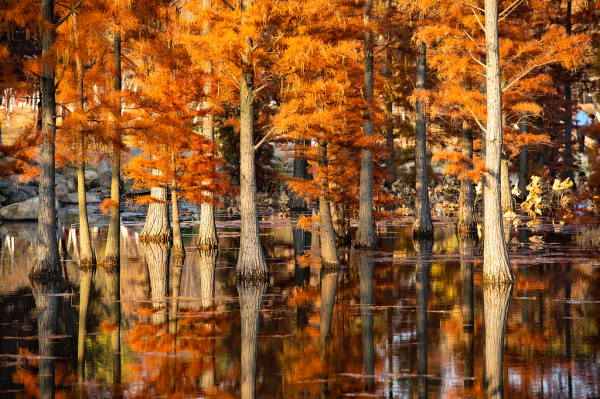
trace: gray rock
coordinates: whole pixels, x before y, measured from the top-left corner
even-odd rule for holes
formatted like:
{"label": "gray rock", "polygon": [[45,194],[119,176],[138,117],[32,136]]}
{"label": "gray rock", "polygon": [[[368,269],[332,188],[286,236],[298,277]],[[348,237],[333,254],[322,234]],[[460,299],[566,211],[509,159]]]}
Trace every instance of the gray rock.
{"label": "gray rock", "polygon": [[13,184],[10,180],[4,179],[0,179],[0,190],[3,190],[12,186]]}
{"label": "gray rock", "polygon": [[3,195],[7,197],[9,197],[18,190],[16,186],[12,186],[12,185],[2,190]]}
{"label": "gray rock", "polygon": [[0,204],[3,204],[7,202],[7,198],[3,196],[0,195]]}
{"label": "gray rock", "polygon": [[57,199],[58,199],[63,202],[63,198],[68,195],[70,191],[68,186],[67,183],[62,183],[58,185],[57,185],[55,189],[55,194]]}
{"label": "gray rock", "polygon": [[86,170],[85,173],[85,186],[91,188],[99,186],[100,182],[99,175],[95,172],[90,170]]}
{"label": "gray rock", "polygon": [[58,185],[62,183],[67,183],[67,178],[61,174],[57,173],[55,173],[55,184]]}
{"label": "gray rock", "polygon": [[[35,197],[19,203],[12,204],[0,209],[0,217],[7,220],[37,220],[39,211],[39,197]],[[58,201],[55,201],[55,206],[58,210]]]}
{"label": "gray rock", "polygon": [[72,179],[68,179],[67,182],[68,188],[70,193],[71,192],[76,192],[77,190],[77,183]]}
{"label": "gray rock", "polygon": [[9,199],[9,204],[19,203],[25,201],[30,198],[25,192],[21,190],[18,190],[11,194],[11,195]]}
{"label": "gray rock", "polygon": [[[79,202],[78,197],[78,193],[69,193],[66,195],[61,197],[60,200],[63,203],[78,204]],[[93,203],[97,203],[101,202],[101,201],[98,196],[95,195],[90,193],[86,193],[86,200],[87,204]]]}
{"label": "gray rock", "polygon": [[27,186],[21,186],[19,187],[20,191],[24,191],[27,194],[28,198],[32,198],[36,196],[38,196],[38,191],[37,187]]}

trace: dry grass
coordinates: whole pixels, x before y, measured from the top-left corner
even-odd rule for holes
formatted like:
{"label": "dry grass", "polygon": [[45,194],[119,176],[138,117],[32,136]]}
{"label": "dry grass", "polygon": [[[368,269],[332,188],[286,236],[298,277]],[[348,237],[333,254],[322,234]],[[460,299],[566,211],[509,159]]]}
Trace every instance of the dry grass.
{"label": "dry grass", "polygon": [[4,109],[0,109],[0,119],[1,139],[1,143],[6,145],[13,143],[22,131],[24,127],[32,123],[35,118],[35,112],[30,107],[26,106],[24,107],[15,107],[11,113],[11,127],[7,127],[6,110]]}

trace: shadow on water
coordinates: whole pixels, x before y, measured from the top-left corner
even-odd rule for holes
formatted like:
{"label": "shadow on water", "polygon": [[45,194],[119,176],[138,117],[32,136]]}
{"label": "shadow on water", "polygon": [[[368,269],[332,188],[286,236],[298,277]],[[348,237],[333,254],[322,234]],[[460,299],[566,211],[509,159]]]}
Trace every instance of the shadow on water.
{"label": "shadow on water", "polygon": [[[83,270],[78,268],[78,230],[64,227],[61,249],[63,276],[61,283],[32,284],[27,276],[34,252],[30,226],[2,226],[0,240],[0,336],[0,398],[54,397],[103,398],[142,397],[267,398],[334,398],[347,396],[433,398],[460,397],[562,398],[599,397],[600,332],[600,261],[595,232],[576,233],[556,224],[506,229],[516,281],[511,287],[483,287],[480,247],[474,239],[457,239],[452,226],[436,225],[435,241],[412,241],[411,226],[378,226],[379,250],[374,253],[340,249],[341,269],[321,270],[319,236],[279,221],[277,227],[261,230],[272,277],[268,285],[236,284],[235,267],[239,241],[234,227],[219,228],[223,234],[219,251],[198,251],[193,226],[185,229],[186,258],[173,258],[169,246],[139,242],[140,224],[121,227],[121,266]],[[91,227],[93,246],[101,254],[106,240],[106,228]]]}

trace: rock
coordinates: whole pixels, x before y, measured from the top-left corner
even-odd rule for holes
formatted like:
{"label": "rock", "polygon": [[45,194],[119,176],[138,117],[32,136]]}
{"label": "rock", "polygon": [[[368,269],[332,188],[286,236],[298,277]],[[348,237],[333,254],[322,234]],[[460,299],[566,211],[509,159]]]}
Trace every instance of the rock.
{"label": "rock", "polygon": [[84,180],[85,178],[85,186],[91,188],[99,186],[100,182],[99,175],[95,172],[90,170],[86,170]]}
{"label": "rock", "polygon": [[19,189],[27,194],[28,198],[32,198],[38,196],[38,191],[37,187],[27,186],[20,186],[20,188]]}
{"label": "rock", "polygon": [[66,182],[60,184],[56,186],[55,191],[56,198],[60,200],[61,201],[63,201],[63,198],[68,195],[70,191],[68,186]]}
{"label": "rock", "polygon": [[280,195],[278,201],[279,205],[282,207],[287,207],[287,206],[289,202],[289,197],[286,192],[287,191],[283,190]]}
{"label": "rock", "polygon": [[[69,194],[63,196],[59,198],[62,203],[78,204],[79,202],[78,197],[78,193],[67,193]],[[93,203],[97,203],[101,202],[99,198],[95,195],[90,193],[86,193],[86,200],[87,204]]]}
{"label": "rock", "polygon": [[67,183],[67,178],[61,174],[57,173],[55,173],[55,184],[58,185],[63,183]]}
{"label": "rock", "polygon": [[11,195],[9,199],[9,204],[19,203],[25,201],[30,198],[25,192],[21,190],[18,190],[11,194]]}
{"label": "rock", "polygon": [[[7,220],[37,220],[39,211],[39,197],[35,197],[19,203],[12,204],[0,209],[0,217]],[[58,210],[58,201],[55,201],[55,206]]]}
{"label": "rock", "polygon": [[8,222],[0,225],[0,234],[20,239],[26,240],[30,242],[36,242],[38,236],[37,232],[38,222],[14,222],[12,223]]}
{"label": "rock", "polygon": [[68,187],[69,192],[76,192],[77,190],[77,183],[72,179],[68,179],[66,183]]}
{"label": "rock", "polygon": [[7,188],[2,190],[3,195],[7,197],[9,197],[18,190],[16,186],[10,185],[12,186],[7,187]]}
{"label": "rock", "polygon": [[12,186],[13,184],[12,182],[6,179],[0,179],[0,190],[3,190],[8,188]]}
{"label": "rock", "polygon": [[7,198],[1,195],[0,196],[0,204],[3,204],[7,202]]}

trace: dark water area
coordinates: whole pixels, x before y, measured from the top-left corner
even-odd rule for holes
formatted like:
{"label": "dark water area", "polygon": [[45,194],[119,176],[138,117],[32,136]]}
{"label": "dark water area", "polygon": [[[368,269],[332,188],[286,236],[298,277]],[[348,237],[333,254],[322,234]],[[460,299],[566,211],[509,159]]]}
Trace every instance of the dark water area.
{"label": "dark water area", "polygon": [[[451,220],[437,222],[434,243],[412,243],[410,221],[378,227],[378,250],[374,253],[340,249],[342,266],[339,272],[321,271],[318,234],[296,229],[295,220],[264,217],[263,244],[273,277],[267,286],[236,285],[235,270],[240,229],[234,220],[223,219],[218,223],[220,236],[219,252],[198,252],[195,222],[186,222],[184,242],[187,253],[184,263],[172,258],[168,247],[138,241],[142,224],[134,219],[121,227],[121,270],[80,271],[77,262],[78,226],[63,221],[61,231],[62,282],[35,286],[27,278],[34,254],[35,224],[0,225],[0,398],[135,398],[140,397],[255,398],[397,397],[402,398],[600,398],[600,258],[596,232],[579,232],[545,219],[543,226],[506,229],[516,281],[512,288],[484,288],[482,282],[482,257],[477,243],[457,240]],[[91,233],[98,256],[104,253],[107,226],[101,216]],[[531,243],[531,236],[541,236],[544,243]]]}

